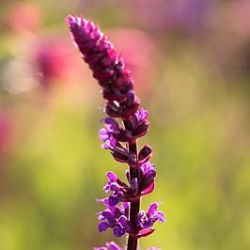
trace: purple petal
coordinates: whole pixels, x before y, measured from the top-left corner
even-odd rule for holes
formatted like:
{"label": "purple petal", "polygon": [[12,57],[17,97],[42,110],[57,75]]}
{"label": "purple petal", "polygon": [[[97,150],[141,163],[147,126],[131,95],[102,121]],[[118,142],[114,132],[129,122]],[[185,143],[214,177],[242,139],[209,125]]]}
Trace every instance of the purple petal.
{"label": "purple petal", "polygon": [[108,206],[108,199],[106,198],[102,199],[96,199],[97,204],[98,203],[101,203],[106,206]]}
{"label": "purple petal", "polygon": [[128,223],[128,220],[126,216],[124,215],[120,216],[118,219],[118,224],[119,222],[122,226],[126,227]]}
{"label": "purple petal", "polygon": [[138,121],[142,121],[146,119],[147,119],[148,115],[148,111],[145,109],[142,108],[138,110],[135,114],[138,120]]}
{"label": "purple petal", "polygon": [[119,179],[118,178],[117,176],[114,172],[110,171],[106,173],[106,175],[109,181],[114,182],[115,182]]}
{"label": "purple petal", "polygon": [[106,245],[109,249],[110,250],[123,250],[123,249],[119,247],[116,243],[112,242],[108,243],[106,243]]}
{"label": "purple petal", "polygon": [[116,148],[116,144],[117,142],[113,137],[109,137],[109,140],[108,138],[102,146],[103,149],[110,150],[114,150]]}
{"label": "purple petal", "polygon": [[119,197],[115,196],[111,196],[107,199],[109,199],[109,204],[110,206],[114,206],[118,204],[120,200]]}
{"label": "purple petal", "polygon": [[119,225],[117,225],[113,228],[113,232],[116,237],[120,237],[124,235],[126,231],[125,232],[125,228]]}
{"label": "purple petal", "polygon": [[106,129],[104,128],[102,128],[101,130],[100,128],[99,135],[100,140],[104,142],[109,139],[109,135]]}
{"label": "purple petal", "polygon": [[112,148],[110,144],[111,143],[104,143],[106,144],[102,144],[101,147],[106,150],[112,150]]}
{"label": "purple petal", "polygon": [[148,214],[150,217],[154,215],[156,213],[159,206],[159,203],[155,202],[151,204],[148,210]]}
{"label": "purple petal", "polygon": [[116,120],[110,117],[108,117],[104,119],[105,124],[109,129],[110,130],[115,131],[113,130],[118,130],[119,128],[119,127],[118,123],[115,121]]}
{"label": "purple petal", "polygon": [[112,182],[110,185],[110,191],[117,192],[121,191],[121,187],[120,186],[117,182]]}
{"label": "purple petal", "polygon": [[153,170],[155,171],[155,169],[154,165],[149,162],[146,162],[140,165],[140,169],[142,170],[145,175],[148,171]]}
{"label": "purple petal", "polygon": [[143,228],[150,227],[152,224],[149,219],[146,213],[144,212],[146,211],[141,211],[139,212],[137,218],[138,216],[138,223],[141,228]]}
{"label": "purple petal", "polygon": [[165,222],[166,220],[164,215],[163,212],[159,211],[158,212],[158,221],[161,222]]}
{"label": "purple petal", "polygon": [[109,226],[108,223],[104,222],[101,222],[98,227],[99,232],[103,232],[107,230]]}
{"label": "purple petal", "polygon": [[106,219],[110,221],[112,221],[114,218],[114,214],[112,212],[105,210],[101,212],[101,215]]}

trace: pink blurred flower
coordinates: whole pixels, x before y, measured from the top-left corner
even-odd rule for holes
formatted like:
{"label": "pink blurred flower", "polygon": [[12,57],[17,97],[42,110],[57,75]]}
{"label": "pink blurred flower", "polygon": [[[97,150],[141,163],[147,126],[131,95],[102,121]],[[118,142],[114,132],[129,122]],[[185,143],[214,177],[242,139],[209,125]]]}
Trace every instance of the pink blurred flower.
{"label": "pink blurred flower", "polygon": [[71,45],[70,40],[65,40],[64,38],[58,37],[53,38],[49,37],[51,38],[46,38],[41,40],[36,48],[34,58],[37,72],[40,76],[40,81],[43,87],[47,88],[51,87],[56,84],[65,84],[65,83],[69,84],[73,78],[74,78],[78,71],[79,59],[77,54],[75,50]]}
{"label": "pink blurred flower", "polygon": [[7,15],[7,22],[9,27],[15,31],[26,31],[24,30],[35,31],[41,25],[42,21],[42,12],[40,8],[36,4],[28,2],[21,2],[17,3],[12,7]]}
{"label": "pink blurred flower", "polygon": [[135,29],[116,29],[109,32],[109,37],[113,42],[118,51],[120,51],[126,63],[127,67],[131,70],[133,77],[135,81],[135,87],[136,91],[143,92],[147,92],[150,87],[154,78],[155,68],[157,57],[157,47],[153,39],[146,33],[142,31]]}

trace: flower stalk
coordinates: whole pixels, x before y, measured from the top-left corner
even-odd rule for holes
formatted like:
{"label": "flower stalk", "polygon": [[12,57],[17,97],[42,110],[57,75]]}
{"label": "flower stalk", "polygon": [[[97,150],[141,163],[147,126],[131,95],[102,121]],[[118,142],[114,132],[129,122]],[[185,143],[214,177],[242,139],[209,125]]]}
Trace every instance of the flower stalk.
{"label": "flower stalk", "polygon": [[[138,242],[138,238],[135,236],[138,234],[137,219],[138,214],[140,210],[140,197],[138,197],[138,198],[130,203],[130,207],[129,222],[130,220],[132,230],[131,230],[134,234],[135,235],[130,234],[128,238],[128,242],[127,247],[128,250],[130,249],[135,250],[137,249]],[[137,170],[138,166],[134,167],[135,166],[129,166],[129,170],[130,180],[131,184],[133,179],[138,179],[138,172]],[[129,153],[132,154],[137,155],[137,146],[136,142],[131,142],[133,143],[129,143]]]}
{"label": "flower stalk", "polygon": [[[104,127],[99,132],[99,137],[103,143],[102,148],[109,151],[115,160],[127,164],[128,168],[126,172],[126,181],[121,180],[116,174],[110,171],[106,173],[108,183],[104,186],[104,190],[108,197],[96,200],[105,206],[104,210],[98,213],[99,227],[98,225],[99,232],[103,232],[110,228],[113,232],[114,236],[119,237],[128,234],[127,250],[138,250],[139,246],[138,242],[139,238],[147,236],[154,232],[154,223],[157,221],[161,222],[165,221],[163,213],[157,209],[159,205],[157,202],[152,203],[147,211],[140,210],[141,197],[153,192],[156,173],[155,166],[149,162],[152,155],[152,149],[149,145],[145,145],[139,150],[137,143],[138,139],[146,134],[149,128],[148,113],[145,109],[140,108],[140,102],[134,91],[134,83],[130,73],[120,55],[118,55],[112,44],[108,39],[93,22],[81,17],[73,16],[68,16],[67,20],[71,33],[72,37],[84,60],[89,66],[102,89],[102,94],[105,101],[105,112],[107,116],[104,120]],[[112,242],[108,242],[105,247],[93,248],[96,250],[125,250]],[[148,250],[154,250],[159,249],[153,247]]]}

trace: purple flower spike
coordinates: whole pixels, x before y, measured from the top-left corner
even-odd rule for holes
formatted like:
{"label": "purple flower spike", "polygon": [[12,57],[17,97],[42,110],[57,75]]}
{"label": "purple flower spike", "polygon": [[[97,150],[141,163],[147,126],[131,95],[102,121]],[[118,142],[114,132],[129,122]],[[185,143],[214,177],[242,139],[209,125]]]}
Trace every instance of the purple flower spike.
{"label": "purple flower spike", "polygon": [[[109,150],[114,159],[119,162],[128,164],[128,168],[126,172],[127,182],[122,181],[116,174],[110,171],[106,173],[107,178],[107,182],[103,189],[108,197],[96,200],[105,206],[104,210],[98,213],[99,227],[98,225],[99,232],[104,232],[110,228],[113,232],[114,236],[119,237],[128,234],[127,250],[138,250],[138,239],[149,235],[154,232],[153,224],[157,221],[161,222],[165,221],[163,213],[158,210],[158,203],[153,203],[146,212],[140,210],[141,197],[152,192],[155,186],[156,169],[149,161],[152,155],[152,148],[148,145],[143,146],[139,152],[137,152],[137,140],[148,132],[149,125],[148,116],[148,111],[139,107],[140,102],[133,89],[133,81],[130,73],[123,60],[115,50],[113,45],[93,22],[83,18],[75,16],[69,16],[67,20],[71,33],[72,37],[84,60],[89,66],[93,73],[93,77],[97,80],[102,89],[102,94],[105,100],[105,111],[108,117],[103,120],[105,126],[99,132],[100,139],[103,143],[102,148]],[[105,247],[93,248],[96,250],[125,250],[114,243],[110,241]],[[156,250],[159,248],[151,248],[148,250]]]}
{"label": "purple flower spike", "polygon": [[118,56],[112,45],[104,34],[102,34],[98,27],[92,22],[81,17],[69,16],[67,20],[69,26],[76,44],[83,55],[85,60],[93,71],[93,75],[98,81],[103,88],[103,97],[107,100],[106,111],[111,117],[122,117],[126,118],[137,111],[140,102],[133,92],[133,82],[129,71],[125,67],[123,60]]}

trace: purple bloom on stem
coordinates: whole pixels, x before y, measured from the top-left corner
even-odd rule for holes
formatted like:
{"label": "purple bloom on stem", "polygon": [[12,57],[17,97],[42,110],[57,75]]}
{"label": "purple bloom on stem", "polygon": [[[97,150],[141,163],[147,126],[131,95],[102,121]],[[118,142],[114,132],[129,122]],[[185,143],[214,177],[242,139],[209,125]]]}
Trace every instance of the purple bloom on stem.
{"label": "purple bloom on stem", "polygon": [[[139,107],[139,101],[133,90],[133,81],[129,72],[126,68],[122,58],[116,52],[106,36],[102,34],[98,27],[92,22],[80,17],[69,16],[67,20],[74,40],[83,56],[83,58],[93,72],[93,76],[97,79],[102,89],[102,93],[106,103],[105,113],[109,116],[104,119],[104,127],[99,132],[99,138],[105,143],[101,146],[105,149],[109,150],[116,161],[127,163],[129,166],[126,176],[127,176],[128,184],[119,179],[117,175],[111,171],[106,174],[107,178],[107,183],[104,187],[104,191],[108,194],[108,198],[99,200],[106,208],[102,211],[98,213],[99,227],[99,232],[103,232],[110,228],[113,230],[113,234],[117,237],[122,237],[125,233],[129,234],[127,248],[129,250],[138,250],[138,238],[146,236],[154,232],[153,224],[157,221],[161,222],[165,220],[162,212],[158,210],[158,203],[153,203],[147,212],[140,211],[140,206],[141,196],[148,194],[153,191],[156,174],[155,167],[149,161],[152,154],[151,146],[146,145],[137,153],[137,139],[147,133],[149,125],[148,116],[148,112],[144,109]],[[106,243],[106,247],[94,248],[97,250],[123,250],[112,241],[111,243]]]}
{"label": "purple bloom on stem", "polygon": [[109,118],[104,119],[105,128],[102,128],[99,132],[99,139],[105,143],[101,147],[107,150],[110,150],[115,160],[119,161],[120,162],[128,162],[130,158],[128,150],[120,143],[118,142],[122,141],[122,142],[127,140],[126,133],[126,131],[118,125],[118,124],[113,118],[107,117]]}
{"label": "purple bloom on stem", "polygon": [[105,141],[110,138],[113,138],[118,141],[127,141],[128,139],[126,135],[126,131],[119,125],[115,119],[109,117],[104,119],[104,123],[105,127],[104,128],[99,131],[101,131],[101,135],[104,135],[104,139],[103,136],[100,136],[100,139],[103,141]]}
{"label": "purple bloom on stem", "polygon": [[111,206],[115,206],[118,202],[122,201],[125,194],[125,193],[129,191],[129,187],[117,177],[114,173],[110,171],[106,174],[108,179],[108,181],[106,185],[104,187],[105,192],[108,193],[112,193],[112,194],[108,199],[110,207]]}
{"label": "purple bloom on stem", "polygon": [[141,108],[142,109],[137,110],[137,112],[133,115],[130,117],[131,123],[131,127],[127,128],[127,129],[131,134],[131,139],[135,140],[136,139],[145,135],[147,132],[149,125],[149,123],[147,119],[148,113],[145,109]]}
{"label": "purple bloom on stem", "polygon": [[[103,188],[106,193],[111,193],[111,194],[108,198],[108,205],[113,206],[117,205],[120,201],[129,201],[138,199],[141,195],[144,195],[149,193],[153,191],[154,187],[154,179],[156,175],[156,172],[153,166],[149,163],[147,164],[143,164],[140,169],[140,177],[138,178],[132,178],[130,182],[130,186],[129,186],[118,178],[116,174],[110,171],[106,175],[108,179],[108,180],[107,184]],[[128,180],[130,179],[129,177]]]}
{"label": "purple bloom on stem", "polygon": [[159,204],[155,202],[151,204],[147,212],[143,211],[140,211],[138,215],[138,225],[143,229],[152,227],[155,222],[157,221],[161,222],[165,222],[165,218],[162,212],[157,210],[159,209],[158,208]]}
{"label": "purple bloom on stem", "polygon": [[139,175],[141,179],[140,184],[141,182],[140,190],[141,188],[141,193],[144,195],[152,192],[154,188],[154,180],[156,176],[156,171],[154,165],[153,165],[149,162],[144,162],[146,163],[141,164],[139,168]]}
{"label": "purple bloom on stem", "polygon": [[120,237],[125,234],[127,229],[128,223],[128,204],[124,202],[119,205],[121,206],[110,206],[106,199],[105,198],[102,202],[106,207],[106,209],[98,213],[98,220],[100,221],[98,229],[100,233],[101,232],[105,231],[109,228],[113,228],[113,232],[116,237]]}

